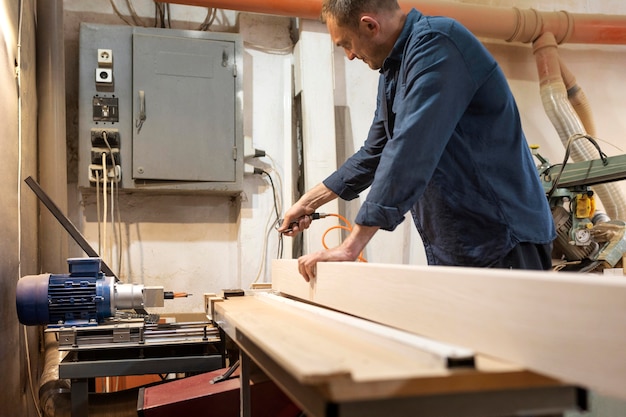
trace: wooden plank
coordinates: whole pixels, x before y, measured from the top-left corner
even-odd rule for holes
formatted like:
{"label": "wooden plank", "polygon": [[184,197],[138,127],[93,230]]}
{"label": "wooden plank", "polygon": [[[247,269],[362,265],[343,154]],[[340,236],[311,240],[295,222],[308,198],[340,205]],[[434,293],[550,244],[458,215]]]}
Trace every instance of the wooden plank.
{"label": "wooden plank", "polygon": [[327,326],[333,326],[342,328],[352,333],[356,333],[366,340],[381,339],[383,343],[392,343],[407,348],[416,350],[423,357],[429,357],[429,362],[439,363],[441,367],[451,368],[456,367],[470,368],[474,366],[474,352],[468,349],[459,346],[443,343],[404,331],[336,311],[272,294],[266,293],[258,293],[257,297],[266,302],[285,304],[293,311],[299,311],[318,320],[323,320]]}
{"label": "wooden plank", "polygon": [[[356,329],[329,321],[286,304],[265,300],[258,296],[231,298],[215,305],[217,323],[236,341],[249,340],[299,384],[315,388],[322,395],[329,400],[338,402],[424,395],[465,392],[490,392],[496,390],[554,387],[561,385],[560,381],[530,372],[517,366],[484,356],[477,357],[476,369],[464,368],[447,369],[430,356],[385,338],[372,337]],[[259,363],[262,369],[265,363]]]}
{"label": "wooden plank", "polygon": [[317,267],[318,278],[308,283],[298,274],[296,260],[278,260],[273,262],[272,283],[275,290],[341,311],[448,343],[456,344],[515,363],[534,371],[609,395],[626,399],[626,280],[598,275],[548,272],[354,263],[320,263]]}

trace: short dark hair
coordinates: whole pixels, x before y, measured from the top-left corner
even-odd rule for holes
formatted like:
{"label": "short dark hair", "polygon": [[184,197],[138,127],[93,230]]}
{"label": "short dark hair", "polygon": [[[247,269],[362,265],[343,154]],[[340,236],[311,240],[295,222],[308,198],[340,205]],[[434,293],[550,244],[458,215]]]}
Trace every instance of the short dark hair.
{"label": "short dark hair", "polygon": [[373,12],[387,10],[389,11],[399,9],[399,5],[397,0],[323,0],[322,6],[321,19],[325,23],[328,17],[332,17],[339,26],[354,27],[358,26],[359,20],[362,14],[368,12]]}

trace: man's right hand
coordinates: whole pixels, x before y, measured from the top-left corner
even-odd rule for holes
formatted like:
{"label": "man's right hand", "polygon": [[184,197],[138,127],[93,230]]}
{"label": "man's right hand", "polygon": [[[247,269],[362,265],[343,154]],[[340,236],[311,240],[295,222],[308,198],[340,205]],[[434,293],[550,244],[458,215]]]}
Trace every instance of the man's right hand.
{"label": "man's right hand", "polygon": [[311,215],[317,208],[326,203],[337,198],[337,195],[329,189],[321,182],[306,193],[290,208],[286,211],[285,216],[281,224],[278,228],[278,232],[288,236],[293,236],[309,227],[312,220]]}
{"label": "man's right hand", "polygon": [[[298,210],[294,210],[295,206],[286,212],[285,217],[280,225],[277,230],[281,234],[289,236],[293,236],[302,231],[306,229],[310,226],[312,219],[310,215],[306,214],[300,215],[298,217]],[[294,213],[291,213],[293,209]]]}

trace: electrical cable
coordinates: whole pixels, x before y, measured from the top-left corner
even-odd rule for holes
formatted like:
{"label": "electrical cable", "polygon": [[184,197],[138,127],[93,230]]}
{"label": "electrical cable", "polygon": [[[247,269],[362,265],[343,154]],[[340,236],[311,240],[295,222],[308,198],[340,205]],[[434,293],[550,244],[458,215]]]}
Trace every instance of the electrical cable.
{"label": "electrical cable", "polygon": [[101,244],[102,243],[101,236],[101,221],[100,223],[101,216],[100,193],[100,172],[97,170],[95,170],[96,184],[96,199],[97,217],[96,215],[98,226],[98,254],[102,253],[102,249]]}
{"label": "electrical cable", "polygon": [[250,41],[244,41],[244,46],[248,48],[275,55],[287,55],[293,52],[293,45],[288,46],[283,48],[273,48],[249,42]]}
{"label": "electrical cable", "polygon": [[277,221],[280,217],[280,214],[277,202],[276,195],[276,189],[274,185],[274,183],[270,175],[267,171],[263,170],[262,173],[267,176],[270,182],[273,192],[274,195],[273,202],[276,219]]}
{"label": "electrical cable", "polygon": [[594,146],[598,150],[600,158],[605,166],[608,164],[608,159],[607,155],[603,152],[598,144],[593,137],[585,134],[574,134],[568,138],[566,146],[564,158],[559,171],[554,181],[552,186],[547,194],[547,198],[550,199],[556,190],[558,186],[561,177],[566,165],[569,158],[572,143],[578,139],[584,138],[590,141]]}
{"label": "electrical cable", "polygon": [[147,26],[139,16],[136,11],[133,5],[131,0],[126,0],[126,3],[129,10],[132,18],[136,25],[143,27],[147,27]]}
{"label": "electrical cable", "polygon": [[107,172],[106,153],[103,152],[102,155],[103,179],[103,193],[102,191],[103,199],[102,234],[102,252],[100,252],[100,256],[104,259],[104,255],[106,251],[107,243],[106,232],[107,234],[107,212],[108,208],[107,193],[107,184],[108,180],[106,172]]}
{"label": "electrical cable", "polygon": [[[115,192],[115,178],[111,179],[110,194],[110,216],[112,229],[114,240],[114,244],[118,247],[116,238],[115,229]],[[102,136],[105,143],[108,149],[111,160],[112,168],[115,176],[115,160],[113,156],[113,151],[111,146],[108,140],[108,135],[106,131],[102,131]],[[113,260],[112,251],[112,247],[109,247],[109,260]],[[108,179],[109,175],[108,170],[104,170],[104,176]],[[119,277],[119,270],[118,275]]]}
{"label": "electrical cable", "polygon": [[[118,267],[117,276],[119,276],[121,271],[122,254],[121,229],[121,214],[119,208],[119,203],[118,166],[115,159],[112,147],[108,140],[108,135],[106,131],[102,131],[102,135],[103,139],[108,149],[110,154],[114,178],[111,181],[111,223],[114,239],[114,243],[117,249]],[[111,262],[113,257],[111,248]],[[105,170],[105,174],[108,178],[108,174]],[[116,221],[116,212],[117,214],[117,222]],[[117,223],[117,230],[116,229],[116,223]]]}
{"label": "electrical cable", "polygon": [[[157,27],[165,28],[165,11],[164,4],[155,0],[154,0],[155,8],[155,22],[154,26]],[[160,26],[158,23],[160,20]]]}
{"label": "electrical cable", "polygon": [[276,178],[278,183],[277,191],[275,196],[278,201],[278,211],[282,213],[282,199],[279,197],[282,195],[283,185],[282,177],[276,167],[277,165],[275,160],[269,154],[265,153],[264,157],[266,157],[270,160],[272,168],[272,171]]}
{"label": "electrical cable", "polygon": [[[279,204],[277,200],[277,192],[272,178],[270,174],[265,170],[261,170],[261,173],[267,176],[269,180],[272,189],[274,206],[274,214],[276,217],[276,219],[272,221],[273,216],[271,211],[265,226],[263,246],[262,249],[262,259],[256,276],[253,283],[257,283],[260,279],[265,268],[266,264],[267,252],[269,237],[273,229],[272,225],[276,223],[276,222],[279,217]],[[279,240],[279,250],[282,246],[282,242],[283,241]]]}
{"label": "electrical cable", "polygon": [[[267,264],[269,240],[273,229],[282,211],[282,201],[281,197],[282,189],[282,179],[279,172],[276,168],[276,163],[274,159],[263,151],[259,156],[267,157],[271,163],[270,169],[266,170],[255,167],[254,170],[255,173],[267,176],[272,189],[273,207],[273,212],[268,215],[264,231],[264,236],[262,250],[262,259],[259,265],[256,276],[253,283],[257,283],[261,278],[265,269]],[[283,237],[279,234],[277,249],[277,257],[282,259],[283,253]],[[278,184],[277,189],[273,176],[275,177]]]}
{"label": "electrical cable", "polygon": [[[19,0],[18,26],[15,69],[17,96],[17,118],[18,140],[17,186],[17,276],[19,280],[22,275],[21,265],[22,230],[21,225],[22,219],[21,212],[22,162],[22,143],[23,139],[22,118],[22,93],[21,76],[22,62],[21,58],[23,26],[23,20],[24,0]],[[31,396],[37,415],[41,417],[42,413],[39,404],[35,395],[34,383],[32,374],[31,359],[28,332],[26,325],[21,325],[23,330],[24,340],[24,347],[27,367],[29,388]]]}
{"label": "electrical cable", "polygon": [[[117,218],[118,239],[116,241],[118,245],[118,265],[117,276],[119,277],[121,274],[122,268],[123,254],[122,225],[120,205],[120,187],[118,182],[116,180],[115,185],[116,210]],[[121,172],[116,170],[117,179],[121,178]],[[116,165],[116,168],[120,167]]]}
{"label": "electrical cable", "polygon": [[132,23],[126,19],[126,18],[120,11],[117,7],[114,0],[109,0],[110,3],[116,15],[124,22],[128,25],[133,27],[133,23]]}
{"label": "electrical cable", "polygon": [[[272,187],[274,207],[276,218],[275,223],[280,217],[280,210],[281,210],[278,206],[277,190],[272,179],[270,175],[266,170],[262,172],[267,176],[270,181],[271,187]],[[277,258],[282,258],[282,250],[283,244],[282,233],[279,237],[277,252]],[[269,232],[268,235],[269,238]]]}
{"label": "electrical cable", "polygon": [[21,48],[23,9],[23,1],[20,1],[19,7],[18,36],[16,48],[16,65],[15,69],[17,96],[17,113],[18,143],[17,192],[17,216],[18,244],[18,277],[21,277],[21,213],[22,161],[22,142],[23,138],[22,123],[21,73]]}
{"label": "electrical cable", "polygon": [[[277,165],[275,160],[269,154],[265,153],[264,156],[270,160],[272,168],[272,171],[277,179],[278,185],[277,189],[274,189],[274,194],[275,202],[277,205],[277,209],[278,213],[281,213],[283,209],[282,206],[282,198],[281,198],[283,187],[282,178],[279,171],[276,168]],[[284,254],[284,243],[282,234],[279,234],[278,239],[277,256],[276,254],[277,259],[282,259]],[[277,221],[279,220],[279,215],[277,215]]]}
{"label": "electrical cable", "polygon": [[[325,249],[329,249],[325,241],[326,236],[330,231],[338,229],[343,230],[350,232],[352,231],[352,226],[350,222],[344,217],[338,214],[331,213],[326,215],[323,217],[329,216],[336,217],[345,223],[345,225],[337,225],[329,227],[322,235],[322,244]],[[363,251],[358,255],[357,260],[361,262],[367,262],[363,255]]]}
{"label": "electrical cable", "polygon": [[197,30],[202,31],[208,31],[210,27],[213,23],[216,17],[217,13],[217,9],[209,7],[207,9],[207,14],[204,20]]}

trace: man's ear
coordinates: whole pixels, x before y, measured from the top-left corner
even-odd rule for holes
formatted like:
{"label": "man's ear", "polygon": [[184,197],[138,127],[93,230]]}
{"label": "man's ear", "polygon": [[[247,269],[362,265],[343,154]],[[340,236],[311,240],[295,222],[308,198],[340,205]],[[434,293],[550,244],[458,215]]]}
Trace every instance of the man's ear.
{"label": "man's ear", "polygon": [[362,30],[370,34],[370,36],[378,34],[380,30],[380,25],[378,21],[373,17],[369,15],[363,15],[360,19],[359,26],[360,30]]}

